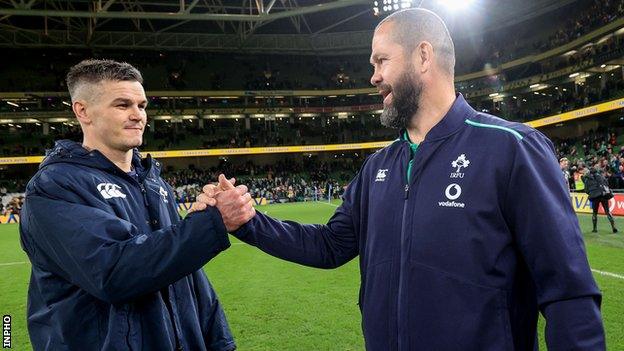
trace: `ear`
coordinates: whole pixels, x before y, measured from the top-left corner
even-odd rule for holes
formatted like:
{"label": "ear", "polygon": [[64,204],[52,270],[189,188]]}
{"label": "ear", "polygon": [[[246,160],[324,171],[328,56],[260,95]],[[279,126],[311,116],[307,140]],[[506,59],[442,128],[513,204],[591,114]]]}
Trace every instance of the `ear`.
{"label": "ear", "polygon": [[87,102],[84,100],[77,100],[72,103],[72,109],[79,122],[82,124],[89,124],[91,123],[91,119],[88,115],[87,110]]}
{"label": "ear", "polygon": [[418,44],[414,50],[413,55],[413,61],[421,74],[425,73],[432,69],[433,63],[433,46],[427,41],[423,41]]}

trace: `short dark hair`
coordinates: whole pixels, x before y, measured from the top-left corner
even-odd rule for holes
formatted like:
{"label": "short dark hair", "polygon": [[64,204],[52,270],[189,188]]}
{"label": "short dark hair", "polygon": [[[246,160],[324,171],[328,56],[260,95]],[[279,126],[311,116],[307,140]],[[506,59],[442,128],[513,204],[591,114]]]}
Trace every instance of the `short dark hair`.
{"label": "short dark hair", "polygon": [[73,99],[79,86],[83,84],[97,84],[104,80],[117,81],[136,81],[142,84],[143,80],[141,73],[135,67],[128,63],[109,60],[87,59],[71,67],[66,77],[66,82],[70,95]]}
{"label": "short dark hair", "polygon": [[376,30],[382,25],[386,23],[394,23],[396,27],[394,28],[391,34],[395,42],[401,45],[407,53],[412,53],[420,41],[428,41],[433,47],[434,51],[439,59],[439,66],[452,77],[454,76],[455,58],[454,44],[447,27],[443,20],[434,12],[421,8],[413,8],[399,11],[393,13],[381,21],[377,26]]}

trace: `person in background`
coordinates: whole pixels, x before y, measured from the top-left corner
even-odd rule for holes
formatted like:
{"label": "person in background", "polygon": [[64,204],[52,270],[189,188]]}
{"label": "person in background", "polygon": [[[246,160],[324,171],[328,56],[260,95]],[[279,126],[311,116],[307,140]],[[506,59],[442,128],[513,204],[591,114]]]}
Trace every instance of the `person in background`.
{"label": "person in background", "polygon": [[609,199],[613,198],[613,194],[609,187],[606,179],[595,166],[590,168],[583,177],[584,186],[592,205],[592,223],[593,227],[592,232],[597,233],[597,222],[599,206],[603,206],[602,207],[611,225],[613,234],[618,232],[615,223],[609,207]]}
{"label": "person in background", "polygon": [[570,190],[570,184],[569,179],[570,181],[569,164],[569,160],[565,157],[564,157],[559,160],[559,164],[563,175],[564,181],[568,190]]}

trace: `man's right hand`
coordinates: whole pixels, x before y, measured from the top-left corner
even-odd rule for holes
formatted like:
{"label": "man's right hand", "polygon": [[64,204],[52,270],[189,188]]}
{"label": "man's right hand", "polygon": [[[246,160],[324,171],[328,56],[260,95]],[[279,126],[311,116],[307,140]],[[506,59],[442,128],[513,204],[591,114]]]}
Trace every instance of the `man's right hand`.
{"label": "man's right hand", "polygon": [[204,209],[208,206],[216,206],[220,212],[227,230],[231,232],[235,231],[255,216],[255,210],[252,204],[252,199],[245,185],[234,186],[234,178],[230,182],[222,173],[219,177],[219,181],[218,185],[206,185],[203,190],[205,191],[197,197],[197,202],[194,204],[195,210]]}
{"label": "man's right hand", "polygon": [[[197,196],[196,201],[192,205],[188,212],[191,213],[197,211],[203,211],[209,206],[213,207],[216,206],[216,202],[215,195],[220,192],[225,191],[231,187],[223,188],[219,183],[214,184],[206,184],[202,189],[202,193]],[[229,183],[233,186],[237,180],[234,178],[230,178]]]}

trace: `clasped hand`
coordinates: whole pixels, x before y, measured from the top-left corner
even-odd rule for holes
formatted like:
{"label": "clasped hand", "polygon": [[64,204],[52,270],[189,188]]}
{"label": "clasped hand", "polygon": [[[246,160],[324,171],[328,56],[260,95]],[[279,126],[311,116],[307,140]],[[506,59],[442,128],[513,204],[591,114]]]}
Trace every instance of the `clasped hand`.
{"label": "clasped hand", "polygon": [[229,180],[222,174],[220,173],[217,184],[208,184],[203,187],[202,193],[197,196],[196,201],[192,205],[188,213],[205,210],[209,206],[217,208],[221,214],[223,221],[228,232],[232,232],[238,229],[250,220],[255,216],[255,210],[252,204],[252,199],[247,187],[244,185],[235,186],[235,178]]}

